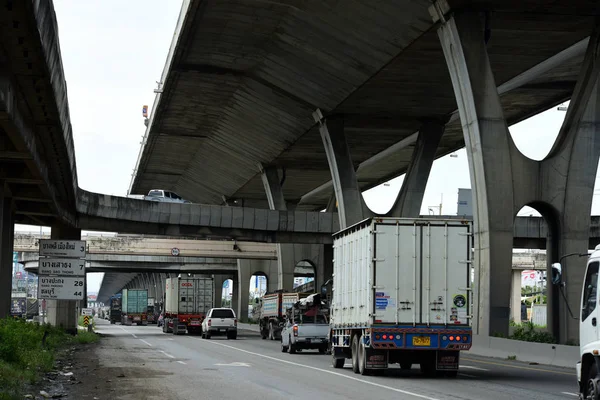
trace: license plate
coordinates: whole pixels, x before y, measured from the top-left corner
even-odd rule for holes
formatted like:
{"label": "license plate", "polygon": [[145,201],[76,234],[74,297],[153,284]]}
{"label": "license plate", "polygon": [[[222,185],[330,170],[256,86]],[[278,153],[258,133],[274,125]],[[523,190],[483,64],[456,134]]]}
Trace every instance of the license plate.
{"label": "license plate", "polygon": [[415,336],[412,338],[412,342],[413,346],[430,346],[431,344],[431,338],[428,336]]}
{"label": "license plate", "polygon": [[200,325],[200,322],[198,321],[190,321],[190,325],[194,325],[195,326]]}

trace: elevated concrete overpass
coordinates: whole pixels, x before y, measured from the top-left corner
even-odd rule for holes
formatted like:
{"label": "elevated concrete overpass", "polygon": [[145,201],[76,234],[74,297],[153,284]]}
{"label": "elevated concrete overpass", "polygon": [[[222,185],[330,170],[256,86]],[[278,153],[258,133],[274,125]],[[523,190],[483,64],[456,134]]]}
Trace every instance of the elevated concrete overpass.
{"label": "elevated concrete overpass", "polygon": [[[268,208],[259,164],[276,166],[280,172],[284,200],[299,210],[323,210],[333,195],[332,179],[322,138],[311,113],[320,108],[328,119],[340,119],[361,190],[368,189],[407,172],[423,121],[447,123],[434,157],[440,157],[465,146],[451,81],[429,7],[432,1],[393,0],[375,6],[360,2],[257,2],[189,0],[183,8],[162,79],[162,93],[157,95],[129,191],[141,195],[156,187],[166,187],[194,202]],[[555,2],[544,6],[543,13],[536,1],[507,2],[500,0],[481,2],[448,0],[451,10],[470,7],[491,12],[488,52],[508,124],[514,124],[571,98],[597,9],[595,1]]]}

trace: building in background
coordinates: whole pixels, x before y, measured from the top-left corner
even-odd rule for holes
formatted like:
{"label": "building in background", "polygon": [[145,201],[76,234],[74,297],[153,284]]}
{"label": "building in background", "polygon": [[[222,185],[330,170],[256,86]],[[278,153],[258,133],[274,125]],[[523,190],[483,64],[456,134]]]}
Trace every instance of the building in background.
{"label": "building in background", "polygon": [[459,216],[473,217],[472,198],[472,193],[471,189],[459,188],[458,190],[457,213],[458,217]]}

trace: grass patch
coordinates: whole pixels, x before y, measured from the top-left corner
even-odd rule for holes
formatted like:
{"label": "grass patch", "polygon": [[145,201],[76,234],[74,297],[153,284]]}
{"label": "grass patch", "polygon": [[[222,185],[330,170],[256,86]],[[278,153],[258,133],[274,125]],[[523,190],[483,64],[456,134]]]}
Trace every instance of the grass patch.
{"label": "grass patch", "polygon": [[74,343],[92,343],[100,340],[95,334],[86,332],[80,333],[74,337],[65,333],[62,329],[53,327],[48,324],[30,323],[12,318],[0,319],[0,400],[23,399],[22,390],[25,384],[35,384],[42,373],[47,372],[53,369],[56,351],[61,347]]}
{"label": "grass patch", "polygon": [[79,331],[77,335],[75,337],[75,341],[78,343],[83,344],[94,343],[98,342],[99,338],[99,336],[95,333],[83,331]]}

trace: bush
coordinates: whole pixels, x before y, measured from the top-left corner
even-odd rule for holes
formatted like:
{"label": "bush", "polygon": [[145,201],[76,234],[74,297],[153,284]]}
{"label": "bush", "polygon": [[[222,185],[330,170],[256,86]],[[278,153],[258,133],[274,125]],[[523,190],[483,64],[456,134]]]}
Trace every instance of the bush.
{"label": "bush", "polygon": [[522,325],[516,325],[513,334],[508,338],[512,339],[530,342],[545,343],[556,344],[557,342],[553,335],[547,332],[543,331],[535,331],[536,326],[530,321],[520,324]]}
{"label": "bush", "polygon": [[61,345],[69,343],[72,339],[61,330],[47,325],[41,325],[37,323],[28,323],[23,320],[18,320],[11,318],[0,320],[0,400],[19,398],[21,389],[25,383],[35,383],[40,373],[49,371],[53,368],[55,350]]}

